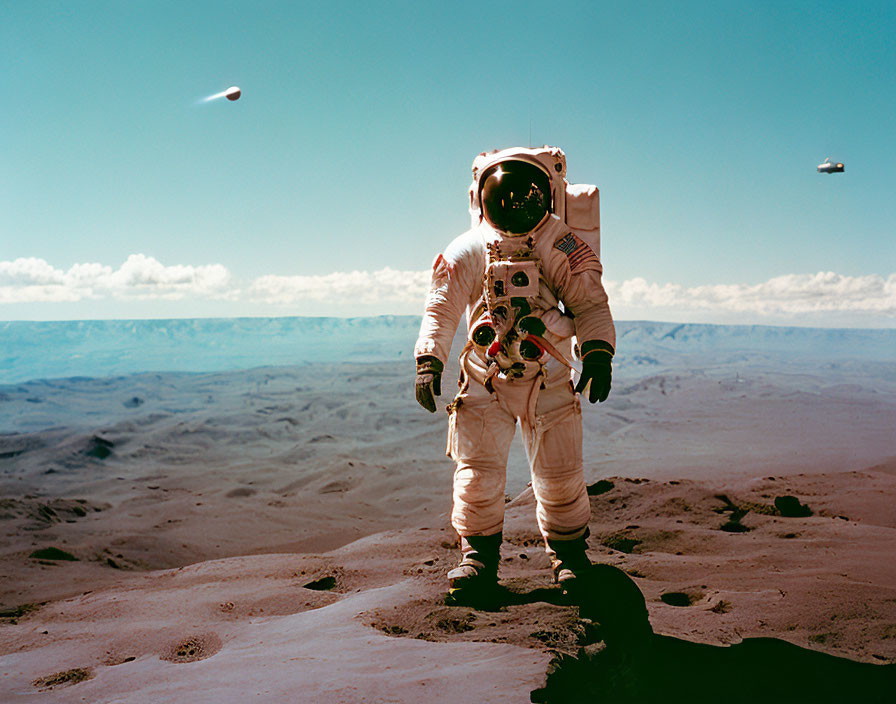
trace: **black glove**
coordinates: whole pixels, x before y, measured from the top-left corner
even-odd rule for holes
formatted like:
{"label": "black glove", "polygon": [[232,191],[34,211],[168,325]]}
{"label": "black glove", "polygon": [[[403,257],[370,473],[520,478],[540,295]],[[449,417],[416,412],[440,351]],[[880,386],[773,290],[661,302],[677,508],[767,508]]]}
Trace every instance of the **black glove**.
{"label": "black glove", "polygon": [[590,388],[588,398],[591,403],[606,401],[611,388],[613,347],[608,343],[601,341],[588,341],[581,346],[581,354],[583,370],[575,391],[582,394],[590,381]]}
{"label": "black glove", "polygon": [[416,375],[415,386],[416,400],[422,407],[431,412],[436,412],[436,407],[434,396],[441,396],[441,374],[444,368],[443,363],[433,356],[421,356],[416,361]]}

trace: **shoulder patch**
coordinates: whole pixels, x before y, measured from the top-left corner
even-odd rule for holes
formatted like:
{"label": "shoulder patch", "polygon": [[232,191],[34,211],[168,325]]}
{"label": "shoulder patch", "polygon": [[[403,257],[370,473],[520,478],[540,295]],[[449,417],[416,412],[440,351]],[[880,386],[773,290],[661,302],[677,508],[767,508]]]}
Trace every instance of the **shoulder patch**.
{"label": "shoulder patch", "polygon": [[569,263],[571,272],[576,272],[591,269],[600,268],[599,259],[591,247],[585,242],[573,233],[569,232],[555,242],[554,247],[566,255]]}

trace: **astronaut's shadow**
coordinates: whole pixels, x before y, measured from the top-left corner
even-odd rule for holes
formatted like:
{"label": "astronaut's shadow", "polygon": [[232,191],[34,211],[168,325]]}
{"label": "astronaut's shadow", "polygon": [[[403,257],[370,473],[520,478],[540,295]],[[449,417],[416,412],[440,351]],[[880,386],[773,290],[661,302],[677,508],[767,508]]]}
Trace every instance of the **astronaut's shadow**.
{"label": "astronaut's shadow", "polygon": [[[861,663],[805,649],[781,640],[766,638],[746,639],[734,646],[710,646],[652,633],[645,601],[636,584],[620,569],[607,565],[595,565],[580,581],[581,586],[574,598],[583,616],[597,625],[579,656],[557,656],[550,666],[545,687],[532,691],[530,701],[548,704],[578,704],[588,702],[765,702],[891,702],[896,691],[896,666]],[[509,599],[530,602],[538,599],[560,604],[558,590],[543,589],[521,594],[510,594]]]}
{"label": "astronaut's shadow", "polygon": [[475,606],[481,610],[494,611],[502,610],[506,607],[543,602],[561,606],[575,605],[573,601],[557,587],[549,588],[537,588],[526,591],[511,589],[503,585],[499,585],[494,592],[479,601]]}

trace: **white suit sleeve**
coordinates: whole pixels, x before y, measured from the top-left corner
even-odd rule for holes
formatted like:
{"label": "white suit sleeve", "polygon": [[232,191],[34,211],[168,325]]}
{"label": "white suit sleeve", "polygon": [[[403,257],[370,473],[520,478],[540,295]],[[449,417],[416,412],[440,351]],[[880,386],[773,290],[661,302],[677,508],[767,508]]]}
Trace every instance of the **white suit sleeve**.
{"label": "white suit sleeve", "polygon": [[427,298],[419,335],[414,350],[415,359],[425,355],[431,355],[445,363],[450,353],[452,341],[461,317],[472,296],[474,286],[482,276],[477,277],[476,264],[477,259],[469,247],[458,246],[457,239],[444,253],[437,256],[433,264],[432,281]]}
{"label": "white suit sleeve", "polygon": [[602,265],[592,251],[576,247],[570,255],[564,256],[561,250],[553,249],[551,255],[552,263],[555,270],[559,296],[567,310],[573,314],[578,343],[599,340],[609,343],[615,350],[616,344],[615,327],[608,302],[608,297],[602,284]]}
{"label": "white suit sleeve", "polygon": [[615,327],[608,302],[608,298],[601,281],[602,276],[600,271],[588,271],[571,275],[566,291],[562,299],[569,310],[573,313],[577,339],[580,344],[587,341],[601,340],[610,344],[615,350],[616,344]]}

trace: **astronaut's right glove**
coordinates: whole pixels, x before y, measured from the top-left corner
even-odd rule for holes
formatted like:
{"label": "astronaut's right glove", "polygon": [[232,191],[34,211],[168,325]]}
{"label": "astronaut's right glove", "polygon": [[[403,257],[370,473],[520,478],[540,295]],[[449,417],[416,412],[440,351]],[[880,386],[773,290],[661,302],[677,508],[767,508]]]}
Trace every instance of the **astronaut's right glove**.
{"label": "astronaut's right glove", "polygon": [[588,398],[591,403],[606,401],[611,388],[613,347],[609,343],[598,341],[588,341],[582,344],[580,352],[583,368],[581,376],[575,389],[576,393],[583,393],[590,381],[590,388]]}
{"label": "astronaut's right glove", "polygon": [[441,374],[444,368],[443,362],[432,356],[422,356],[416,359],[416,375],[415,386],[416,400],[422,407],[431,412],[436,412],[435,396],[441,396]]}

